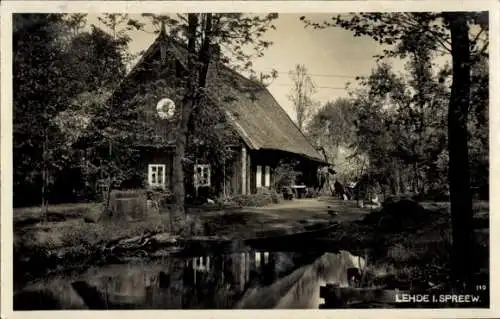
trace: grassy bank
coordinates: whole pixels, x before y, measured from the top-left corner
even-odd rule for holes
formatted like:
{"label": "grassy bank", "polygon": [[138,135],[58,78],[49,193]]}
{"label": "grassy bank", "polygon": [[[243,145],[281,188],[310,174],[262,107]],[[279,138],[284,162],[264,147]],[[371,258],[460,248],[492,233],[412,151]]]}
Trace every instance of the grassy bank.
{"label": "grassy bank", "polygon": [[58,271],[66,268],[84,266],[88,264],[94,264],[106,257],[100,253],[100,249],[106,244],[124,238],[128,238],[142,235],[146,233],[159,233],[168,231],[168,219],[164,216],[151,217],[146,221],[104,221],[97,223],[87,223],[83,216],[74,216],[61,221],[40,222],[26,226],[14,226],[14,273],[15,281],[23,282],[42,275],[47,271]]}
{"label": "grassy bank", "polygon": [[[160,234],[168,237],[171,229],[169,215],[155,213],[144,216],[139,220],[132,220],[123,216],[98,218],[102,211],[102,203],[81,203],[79,204],[66,204],[50,206],[46,215],[41,217],[40,207],[31,207],[14,209],[13,215],[14,237],[14,265],[16,281],[21,283],[42,275],[47,271],[54,272],[68,268],[84,266],[106,261],[106,254],[103,250],[116,242],[146,235]],[[206,235],[233,238],[252,237],[257,230],[256,223],[263,225],[263,221],[251,215],[240,214],[238,210],[240,206],[260,206],[276,202],[274,198],[265,194],[254,196],[257,200],[250,196],[245,197],[242,203],[226,205],[215,204],[208,207],[198,205],[191,207],[187,207],[188,213],[181,236],[185,237]]]}

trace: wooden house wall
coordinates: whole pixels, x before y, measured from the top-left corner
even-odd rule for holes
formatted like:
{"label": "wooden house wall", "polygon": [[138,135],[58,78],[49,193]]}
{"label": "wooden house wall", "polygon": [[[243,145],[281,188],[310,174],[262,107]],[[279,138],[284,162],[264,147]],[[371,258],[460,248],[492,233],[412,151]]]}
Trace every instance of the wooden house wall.
{"label": "wooden house wall", "polygon": [[142,137],[144,140],[141,146],[158,146],[158,144],[165,144],[174,140],[174,135],[176,126],[175,121],[160,118],[156,108],[159,101],[164,98],[169,98],[173,100],[177,107],[181,104],[182,70],[178,61],[172,59],[172,57],[167,57],[167,60],[162,62],[158,59],[152,61],[144,64],[131,78],[127,79],[130,84],[123,86],[127,88],[117,92],[113,100],[113,104],[118,113],[125,109],[130,110],[136,110],[136,119],[140,122],[144,123],[145,127],[138,126],[139,134],[146,129],[151,130]]}
{"label": "wooden house wall", "polygon": [[[298,156],[291,156],[278,151],[250,151],[246,148],[237,147],[233,148],[236,154],[234,158],[226,164],[225,176],[219,176],[213,173],[211,175],[212,186],[213,190],[217,189],[216,183],[224,183],[223,178],[225,177],[225,185],[220,185],[220,192],[219,196],[233,196],[243,194],[243,179],[242,168],[244,163],[247,170],[245,184],[245,194],[255,194],[257,191],[257,166],[261,166],[262,182],[263,187],[265,180],[265,166],[270,166],[270,186],[273,187],[275,180],[275,170],[281,159],[300,160],[296,168],[302,173],[297,182],[302,183],[309,187],[313,187],[316,182],[316,171],[319,164]],[[172,180],[173,166],[173,150],[164,150],[162,151],[155,151],[143,152],[142,165],[144,174],[144,178],[147,182],[149,164],[166,164],[166,187],[170,190],[173,184]],[[189,181],[193,179],[190,173],[186,172]],[[188,192],[191,188],[188,184],[186,189]],[[243,156],[246,156],[246,161],[243,160]]]}
{"label": "wooden house wall", "polygon": [[226,195],[231,196],[241,194],[242,190],[242,165],[241,167],[242,159],[242,153],[239,149],[235,147],[234,150],[237,154],[231,164],[231,176],[229,176],[228,181],[226,185]]}
{"label": "wooden house wall", "polygon": [[283,157],[279,152],[263,150],[259,150],[257,151],[253,151],[249,154],[251,154],[250,167],[249,165],[250,176],[249,180],[251,193],[257,193],[257,176],[258,166],[262,167],[261,168],[261,185],[263,186],[265,183],[265,168],[266,166],[270,167],[270,187],[272,188],[274,181],[274,171],[277,166],[279,162]]}
{"label": "wooden house wall", "polygon": [[[226,195],[231,196],[242,194],[242,156],[241,147],[236,147],[232,149],[235,151],[236,155],[233,159],[227,162],[224,176],[217,174],[212,171],[211,176],[211,183],[212,191],[216,190],[220,187],[220,196],[224,196],[223,188],[225,185]],[[171,189],[173,182],[173,149],[161,150],[150,150],[142,150],[141,164],[144,180],[147,181],[148,175],[148,165],[153,164],[165,164],[166,184],[167,189]],[[193,188],[191,184],[192,180],[192,170],[188,168],[185,172],[188,181],[186,187],[186,192],[194,192]],[[249,187],[249,181],[247,181],[247,187]],[[247,153],[247,159],[249,156]],[[219,183],[222,185],[217,185]]]}
{"label": "wooden house wall", "polygon": [[[243,146],[234,147],[233,150],[237,154],[231,164],[231,172],[228,177],[228,182],[226,185],[226,196],[234,195],[247,194],[250,192],[251,182],[250,184],[251,168],[251,156],[246,146],[242,145]],[[246,171],[244,175],[243,171],[243,166],[245,166]],[[243,178],[245,178],[245,187],[243,187]]]}

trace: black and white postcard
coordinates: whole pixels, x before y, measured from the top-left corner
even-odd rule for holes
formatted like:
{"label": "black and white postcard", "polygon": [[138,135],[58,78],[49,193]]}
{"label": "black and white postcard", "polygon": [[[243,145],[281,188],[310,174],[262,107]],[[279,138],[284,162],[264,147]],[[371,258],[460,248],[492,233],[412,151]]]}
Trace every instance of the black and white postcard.
{"label": "black and white postcard", "polygon": [[[53,316],[192,316],[212,318],[241,316],[296,317],[370,317],[376,315],[403,317],[491,317],[495,315],[495,266],[495,189],[498,112],[499,3],[494,1],[318,1],[269,1],[63,2],[7,1],[2,3],[1,183],[2,187],[2,318]],[[126,310],[156,310],[161,312],[131,312]]]}

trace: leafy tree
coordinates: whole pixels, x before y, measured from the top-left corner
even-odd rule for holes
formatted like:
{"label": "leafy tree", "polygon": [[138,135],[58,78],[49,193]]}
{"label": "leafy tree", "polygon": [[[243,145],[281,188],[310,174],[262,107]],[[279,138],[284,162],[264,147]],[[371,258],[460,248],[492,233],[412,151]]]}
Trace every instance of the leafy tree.
{"label": "leafy tree", "polygon": [[123,47],[129,44],[122,39],[117,39],[96,26],[92,25],[89,32],[82,32],[72,39],[66,51],[66,60],[65,64],[67,68],[66,74],[72,78],[70,83],[74,83],[79,86],[74,88],[74,91],[79,93],[86,92],[91,92],[99,90],[110,90],[114,88],[125,75],[126,71],[125,64],[122,54],[127,48]]}
{"label": "leafy tree", "polygon": [[[410,61],[407,68],[408,78],[394,74],[389,64],[381,64],[373,72],[371,76],[360,81],[362,89],[352,93],[353,103],[357,105],[356,113],[357,135],[356,149],[360,152],[365,153],[370,157],[372,170],[376,174],[392,187],[392,192],[397,194],[409,188],[414,192],[423,194],[430,189],[437,176],[433,176],[436,158],[443,149],[446,136],[443,128],[445,117],[444,110],[448,91],[438,81],[436,76],[430,73],[425,77],[426,85],[421,85],[415,80],[414,61]],[[425,99],[419,100],[418,95],[427,84],[431,88],[425,91]]]}
{"label": "leafy tree", "polygon": [[[124,168],[122,153],[133,153],[132,149],[115,147],[121,143],[126,143],[126,139],[121,139],[121,135],[126,135],[130,130],[130,126],[117,119],[110,121],[115,115],[109,112],[106,100],[122,78],[125,76],[126,70],[127,45],[131,39],[113,25],[111,30],[107,32],[92,24],[89,31],[81,32],[72,39],[68,46],[66,53],[66,63],[68,76],[75,85],[72,91],[76,93],[71,98],[68,111],[58,115],[59,120],[66,123],[74,123],[79,121],[86,124],[77,128],[73,126],[66,126],[66,136],[78,135],[72,140],[78,144],[73,144],[75,157],[85,158],[74,162],[80,167],[82,177],[89,190],[94,188],[99,179],[101,184],[107,178],[106,186],[109,194],[113,186],[126,179],[126,174],[130,173],[128,168]],[[110,127],[104,128],[93,123],[102,121],[112,123]],[[124,118],[130,118],[130,114],[120,114]],[[94,192],[85,194],[93,197]]]}
{"label": "leafy tree", "polygon": [[21,204],[21,198],[28,204],[30,200],[25,194],[37,194],[41,190],[42,212],[46,211],[50,189],[53,183],[54,174],[61,168],[68,159],[67,152],[58,146],[63,138],[53,120],[56,115],[67,106],[67,96],[72,95],[64,74],[63,49],[59,40],[64,32],[64,24],[61,15],[51,14],[14,14],[13,19],[13,105],[14,184],[15,204]]}
{"label": "leafy tree", "polygon": [[[130,39],[115,38],[95,26],[91,26],[90,31],[85,29],[86,15],[80,14],[65,15],[61,14],[15,15],[14,28],[14,143],[15,170],[16,204],[32,204],[25,195],[42,189],[42,207],[45,211],[49,198],[63,200],[60,194],[75,187],[74,179],[80,179],[80,176],[67,177],[68,172],[76,172],[84,167],[88,171],[97,171],[98,163],[93,166],[81,160],[82,156],[90,160],[90,153],[96,158],[104,159],[103,154],[99,149],[101,141],[108,140],[101,136],[85,156],[76,147],[81,138],[102,134],[101,130],[90,125],[91,119],[106,116],[106,110],[103,103],[125,72],[125,66],[122,55],[127,49],[126,42]],[[25,202],[21,203],[17,198],[23,198]],[[111,171],[103,166],[102,170]],[[96,130],[91,134],[87,131]]]}
{"label": "leafy tree", "polygon": [[183,91],[178,116],[173,164],[173,188],[175,203],[172,215],[174,231],[179,231],[184,219],[185,179],[184,166],[188,145],[189,130],[201,109],[204,99],[208,97],[207,92],[208,87],[206,80],[210,65],[219,63],[230,64],[233,68],[241,70],[250,70],[252,66],[252,58],[262,56],[264,50],[273,43],[263,40],[262,36],[270,29],[274,29],[273,20],[277,19],[277,14],[270,14],[263,16],[234,13],[217,14],[213,13],[191,13],[187,14],[167,15],[143,14],[151,19],[153,27],[156,27],[156,31],[165,30],[169,36],[185,46],[186,54],[185,72],[183,79]]}
{"label": "leafy tree", "polygon": [[137,53],[133,53],[128,50],[128,45],[131,40],[129,33],[130,31],[139,30],[145,26],[139,20],[130,18],[129,14],[105,13],[98,17],[99,22],[103,25],[115,42],[119,46],[122,56],[122,60],[125,64],[130,63],[139,56],[141,52]]}
{"label": "leafy tree", "polygon": [[354,144],[355,150],[355,155],[366,154],[370,161],[369,166],[372,170],[368,173],[379,175],[384,180],[391,185],[395,193],[400,192],[401,170],[401,160],[395,154],[402,139],[398,139],[398,135],[402,135],[404,132],[403,122],[398,121],[397,116],[400,113],[396,110],[399,106],[397,101],[405,100],[401,94],[401,90],[404,85],[403,79],[394,74],[388,64],[382,64],[377,69],[373,70],[372,75],[361,82],[363,88],[353,96],[357,117],[355,121],[357,139]]}
{"label": "leafy tree", "polygon": [[312,96],[315,92],[315,85],[308,73],[306,66],[298,63],[293,71],[288,72],[293,82],[293,87],[288,97],[293,104],[295,109],[297,125],[301,131],[304,129],[304,125],[312,113],[312,109],[314,104],[312,100]]}
{"label": "leafy tree", "polygon": [[470,115],[468,120],[469,140],[469,147],[471,178],[471,184],[477,191],[481,198],[488,198],[489,174],[489,121],[488,117],[489,105],[489,78],[488,61],[484,59],[473,65],[471,72],[471,94]]}
{"label": "leafy tree", "polygon": [[356,178],[360,169],[357,156],[351,156],[354,150],[352,146],[356,141],[356,132],[355,121],[357,117],[356,107],[352,100],[347,98],[339,98],[324,105],[312,116],[311,120],[308,124],[306,130],[310,140],[323,147],[330,162],[336,166],[337,176],[344,180],[351,180]]}
{"label": "leafy tree", "polygon": [[73,38],[79,35],[83,30],[86,26],[87,22],[87,14],[75,13],[77,14],[70,14],[63,18],[66,22],[67,27],[70,31],[70,37]]}
{"label": "leafy tree", "polygon": [[[472,226],[472,207],[469,172],[467,119],[470,99],[470,69],[472,64],[487,56],[488,38],[487,40],[488,14],[483,12],[473,13],[454,12],[436,13],[413,13],[368,13],[350,14],[346,16],[337,15],[330,21],[319,23],[310,21],[302,17],[306,24],[318,28],[337,26],[353,31],[355,36],[366,35],[383,44],[391,46],[383,52],[385,56],[405,56],[410,52],[414,52],[417,44],[424,40],[427,44],[429,50],[451,55],[453,62],[453,78],[448,110],[448,141],[449,163],[449,179],[453,235],[453,275],[457,282],[470,282],[471,277],[474,266],[474,258],[470,258],[469,253],[473,251]],[[471,26],[479,30],[474,35],[470,33]],[[415,37],[421,40],[415,42]]]}

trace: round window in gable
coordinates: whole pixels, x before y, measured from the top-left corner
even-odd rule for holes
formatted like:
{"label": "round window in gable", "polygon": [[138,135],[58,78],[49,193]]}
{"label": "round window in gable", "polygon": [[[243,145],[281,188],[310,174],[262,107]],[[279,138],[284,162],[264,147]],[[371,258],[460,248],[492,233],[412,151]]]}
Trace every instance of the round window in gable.
{"label": "round window in gable", "polygon": [[164,98],[159,101],[157,105],[157,110],[158,116],[162,119],[170,119],[174,116],[175,112],[175,104],[172,100],[168,98]]}

